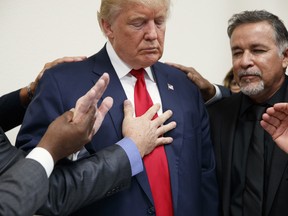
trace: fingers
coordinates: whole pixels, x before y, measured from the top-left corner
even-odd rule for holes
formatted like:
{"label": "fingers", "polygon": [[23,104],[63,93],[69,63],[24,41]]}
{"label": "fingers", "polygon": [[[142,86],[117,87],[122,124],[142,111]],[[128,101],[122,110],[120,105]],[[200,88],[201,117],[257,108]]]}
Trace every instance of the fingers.
{"label": "fingers", "polygon": [[273,108],[275,107],[271,107],[269,108],[265,111],[267,112],[262,115],[262,119],[270,123],[270,124],[274,124],[274,125],[278,123],[279,123],[279,121],[284,119],[287,115],[283,112],[281,111],[277,111]]}
{"label": "fingers", "polygon": [[101,104],[97,111],[96,118],[93,128],[91,132],[91,135],[94,136],[96,132],[97,132],[101,125],[107,113],[111,108],[113,104],[113,99],[110,97],[106,97]]}
{"label": "fingers", "polygon": [[44,71],[59,64],[67,62],[73,62],[82,61],[88,57],[85,56],[77,56],[73,57],[65,57],[59,58],[51,62],[46,63],[43,69],[43,71]]}
{"label": "fingers", "polygon": [[[67,122],[72,122],[73,120],[74,111],[72,108],[70,111],[66,111],[66,112],[62,114],[62,117],[66,119]],[[58,119],[60,117],[59,115]]]}
{"label": "fingers", "polygon": [[84,114],[81,120],[83,124],[83,127],[88,129],[90,132],[93,128],[93,126],[96,119],[96,108],[95,106],[91,106],[85,115]]}
{"label": "fingers", "polygon": [[113,105],[113,98],[111,97],[106,97],[103,101],[98,109],[98,116],[100,112],[101,114],[101,115],[105,116],[109,110],[110,110]]}
{"label": "fingers", "polygon": [[273,134],[274,134],[276,130],[275,126],[271,124],[264,120],[261,120],[260,123],[264,130],[266,130],[273,138]]}
{"label": "fingers", "polygon": [[175,121],[172,121],[165,125],[161,125],[161,126],[157,128],[156,133],[159,138],[161,136],[173,129],[176,128],[177,125]]}
{"label": "fingers", "polygon": [[109,83],[109,75],[106,73],[104,73],[92,88],[80,99],[79,99],[83,106],[87,106],[96,105],[106,89]]}
{"label": "fingers", "polygon": [[133,117],[134,109],[132,104],[131,101],[127,100],[125,100],[124,103],[123,111],[124,113],[124,118],[131,117]]}
{"label": "fingers", "polygon": [[86,56],[76,56],[74,57],[65,57],[59,58],[51,62],[46,63],[41,71],[38,75],[35,80],[36,83],[38,83],[38,82],[41,78],[43,74],[46,70],[51,68],[61,63],[68,62],[74,62],[81,61],[87,58]]}
{"label": "fingers", "polygon": [[142,115],[150,120],[152,119],[159,110],[160,109],[160,105],[161,104],[157,103],[155,104],[149,108],[146,112],[147,113],[145,113]]}
{"label": "fingers", "polygon": [[75,56],[73,57],[65,57],[59,58],[53,61],[52,61],[50,66],[54,66],[61,63],[68,62],[72,62],[83,61],[83,60],[88,58],[85,56]]}
{"label": "fingers", "polygon": [[165,62],[165,63],[178,69],[186,73],[189,73],[189,68],[183,65],[175,63],[169,62]]}
{"label": "fingers", "polygon": [[[281,119],[285,118],[288,114],[288,103],[276,103],[276,105],[275,103],[273,107],[275,110],[277,114],[277,110],[279,112],[281,112],[282,116],[281,114]],[[272,112],[273,109],[272,108],[268,108],[269,110],[271,109]]]}
{"label": "fingers", "polygon": [[109,83],[109,75],[106,73],[104,73],[92,88],[83,96],[77,100],[75,108],[74,121],[78,121],[79,118],[85,113],[86,113],[90,106],[97,106],[97,104],[100,98],[101,98]]}
{"label": "fingers", "polygon": [[[175,121],[174,121],[167,123],[169,124],[163,125],[173,114],[174,113],[170,110],[167,110],[157,118],[153,120],[154,126],[157,128],[156,133],[158,137],[162,136],[166,133],[175,128],[176,128],[177,125]],[[166,142],[168,143],[162,143],[164,144],[171,143],[167,141],[171,141],[172,143],[173,139],[171,138],[165,137],[168,139]],[[172,141],[170,140],[172,139]]]}
{"label": "fingers", "polygon": [[165,111],[163,114],[162,114],[158,116],[159,117],[154,120],[154,121],[160,124],[160,125],[162,124],[167,120],[173,115],[173,112],[170,110]]}
{"label": "fingers", "polygon": [[164,145],[169,144],[173,142],[173,138],[171,137],[159,137],[156,141],[155,145],[156,144],[155,148],[156,147],[162,145]]}

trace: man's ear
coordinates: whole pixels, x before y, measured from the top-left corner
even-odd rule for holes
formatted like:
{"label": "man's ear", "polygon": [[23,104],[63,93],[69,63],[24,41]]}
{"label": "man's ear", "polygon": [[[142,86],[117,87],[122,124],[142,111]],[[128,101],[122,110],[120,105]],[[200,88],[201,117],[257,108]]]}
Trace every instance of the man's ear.
{"label": "man's ear", "polygon": [[283,68],[287,68],[288,64],[288,46],[285,51],[283,53],[283,57],[282,66]]}
{"label": "man's ear", "polygon": [[111,24],[103,19],[102,18],[101,22],[103,30],[106,36],[111,39],[114,37],[113,34],[113,32],[111,28]]}

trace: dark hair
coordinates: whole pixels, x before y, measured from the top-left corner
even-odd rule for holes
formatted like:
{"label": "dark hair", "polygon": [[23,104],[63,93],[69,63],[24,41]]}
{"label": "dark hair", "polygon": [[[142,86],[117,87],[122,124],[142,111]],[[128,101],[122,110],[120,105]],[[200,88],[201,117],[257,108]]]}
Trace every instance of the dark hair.
{"label": "dark hair", "polygon": [[225,87],[230,89],[232,80],[234,79],[233,68],[231,68],[227,73],[225,77],[224,76],[223,84]]}
{"label": "dark hair", "polygon": [[243,24],[250,23],[254,23],[266,21],[267,22],[271,25],[274,30],[276,43],[280,51],[283,52],[288,46],[288,33],[286,28],[283,22],[275,15],[271,13],[264,10],[256,10],[252,11],[244,11],[240,13],[236,14],[235,14],[229,19],[228,24],[227,32],[230,39],[234,30],[239,26]]}

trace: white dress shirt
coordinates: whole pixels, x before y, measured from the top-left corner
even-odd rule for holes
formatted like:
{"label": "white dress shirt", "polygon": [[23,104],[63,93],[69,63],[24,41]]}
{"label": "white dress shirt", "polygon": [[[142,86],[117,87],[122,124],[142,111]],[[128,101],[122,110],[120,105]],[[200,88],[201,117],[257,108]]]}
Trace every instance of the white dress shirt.
{"label": "white dress shirt", "polygon": [[[132,103],[134,106],[134,87],[136,83],[137,79],[132,75],[131,76],[130,71],[134,68],[132,68],[121,60],[114,50],[110,42],[108,41],[106,45],[106,49],[111,62],[117,74],[127,97]],[[146,87],[154,104],[158,102],[161,106],[157,114],[159,115],[162,114],[162,105],[160,96],[156,82],[152,73],[151,67],[146,67],[148,68],[144,68],[146,72],[144,77],[145,79]],[[134,110],[134,114],[135,116],[135,112]]]}

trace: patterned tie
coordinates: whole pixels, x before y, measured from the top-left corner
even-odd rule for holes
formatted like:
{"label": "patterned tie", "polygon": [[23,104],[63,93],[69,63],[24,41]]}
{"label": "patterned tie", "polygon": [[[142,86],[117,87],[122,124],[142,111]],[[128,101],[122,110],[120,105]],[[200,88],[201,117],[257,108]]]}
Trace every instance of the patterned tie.
{"label": "patterned tie", "polygon": [[[173,216],[173,210],[171,190],[170,183],[170,178],[167,160],[163,145],[154,149],[154,151],[144,157],[144,163],[150,186],[155,206],[156,214],[158,216]],[[137,78],[134,90],[134,96],[135,112],[136,116],[140,116],[144,114],[153,104],[150,96],[147,90],[144,78],[145,71],[143,68],[138,70],[133,70],[130,72],[133,76]],[[157,112],[154,117],[155,119],[157,116]]]}

